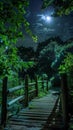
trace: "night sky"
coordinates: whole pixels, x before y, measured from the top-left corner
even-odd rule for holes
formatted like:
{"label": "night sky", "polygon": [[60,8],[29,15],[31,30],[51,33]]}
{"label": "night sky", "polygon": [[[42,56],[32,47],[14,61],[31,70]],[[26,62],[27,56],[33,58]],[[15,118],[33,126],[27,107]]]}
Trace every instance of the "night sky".
{"label": "night sky", "polygon": [[[36,35],[38,36],[38,42],[36,43],[33,42],[31,38],[27,35],[26,36],[25,40],[20,39],[19,41],[20,45],[23,45],[27,47],[29,46],[33,46],[35,49],[37,45],[39,42],[45,41],[43,40],[50,38],[48,37],[56,36],[60,36],[61,39],[65,41],[66,40],[73,37],[73,13],[71,13],[71,14],[67,16],[57,17],[53,17],[53,15],[55,11],[56,10],[52,7],[49,7],[43,10],[41,9],[42,1],[40,0],[31,0],[30,2],[30,6],[27,12],[26,19],[27,17],[27,19],[30,23],[32,32]],[[51,19],[45,19],[49,17]]]}

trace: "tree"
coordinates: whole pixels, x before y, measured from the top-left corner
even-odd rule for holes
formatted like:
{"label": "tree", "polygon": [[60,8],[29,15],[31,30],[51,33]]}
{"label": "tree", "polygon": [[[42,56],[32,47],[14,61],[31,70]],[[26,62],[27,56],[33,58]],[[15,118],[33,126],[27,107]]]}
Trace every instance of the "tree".
{"label": "tree", "polygon": [[65,73],[69,74],[69,73],[73,74],[73,54],[72,53],[68,53],[65,57],[62,63],[59,68],[59,73]]}
{"label": "tree", "polygon": [[50,42],[54,41],[58,41],[56,42],[62,45],[63,44],[65,43],[58,37],[50,37],[50,38],[46,40],[41,43],[38,44],[36,52],[36,56],[38,56],[41,50],[45,48],[49,43],[50,45]]}
{"label": "tree", "polygon": [[45,7],[51,6],[55,7],[56,13],[58,15],[67,15],[71,12],[73,11],[73,1],[71,0],[43,0],[43,3],[42,8],[47,8]]}
{"label": "tree", "polygon": [[16,43],[17,39],[20,37],[24,36],[22,30],[23,26],[24,28],[26,33],[28,33],[33,39],[35,42],[37,39],[37,37],[33,35],[32,31],[30,29],[30,24],[27,20],[26,17],[27,11],[29,4],[29,0],[1,0],[0,3],[0,69],[1,71],[0,76],[4,76],[8,75],[14,71],[19,69],[24,66],[26,67],[27,65],[27,63],[24,63],[17,54],[17,49],[15,45],[13,44]]}
{"label": "tree", "polygon": [[7,46],[9,47],[5,46],[1,46],[0,49],[0,78],[2,78],[6,76],[13,75],[15,75],[15,70],[17,73],[18,70],[22,68],[23,64],[23,62],[19,57],[17,54],[17,48],[12,45],[13,46]]}
{"label": "tree", "polygon": [[[44,45],[41,43],[41,46],[40,47],[42,46],[41,50],[40,51],[38,56],[38,69],[41,75],[41,73],[46,73],[48,76],[52,76],[52,75],[54,71],[52,71],[52,68],[51,65],[52,63],[55,60],[55,55],[56,55],[56,53],[55,50],[57,47],[58,45],[57,41],[55,40],[55,38],[51,38],[50,40],[47,40],[47,44],[45,40]],[[38,49],[40,49],[38,48]],[[46,45],[45,44],[46,44]],[[45,45],[45,46],[44,45]]]}
{"label": "tree", "polygon": [[31,47],[25,48],[27,47],[21,46],[19,46],[18,49],[18,54],[23,61],[28,61],[32,59],[33,57],[34,59],[35,54],[34,49]]}
{"label": "tree", "polygon": [[14,42],[12,43],[16,42],[17,38],[22,36],[23,35],[22,30],[22,28],[23,26],[26,32],[27,33],[36,41],[37,39],[32,33],[30,29],[30,25],[28,21],[27,20],[25,14],[26,16],[27,10],[26,12],[28,5],[29,7],[29,0],[1,0],[0,3],[0,36],[1,40],[5,42],[7,45],[9,41],[10,42]]}
{"label": "tree", "polygon": [[51,38],[39,44],[37,50],[36,55],[37,53],[38,63],[38,69],[41,74],[41,72],[43,73],[47,73],[48,75],[50,74],[54,74],[56,71],[56,73],[58,72],[58,68],[60,65],[66,54],[71,51],[73,52],[73,43],[71,39],[69,42],[69,40],[65,42],[61,41],[60,39],[55,37],[56,38]]}
{"label": "tree", "polygon": [[62,63],[59,67],[59,73],[61,74],[66,73],[67,75],[67,80],[68,82],[67,81],[68,85],[68,91],[69,97],[68,95],[69,101],[69,113],[72,114],[73,114],[73,109],[72,111],[73,105],[73,53],[68,53],[65,57],[63,61],[62,62]]}

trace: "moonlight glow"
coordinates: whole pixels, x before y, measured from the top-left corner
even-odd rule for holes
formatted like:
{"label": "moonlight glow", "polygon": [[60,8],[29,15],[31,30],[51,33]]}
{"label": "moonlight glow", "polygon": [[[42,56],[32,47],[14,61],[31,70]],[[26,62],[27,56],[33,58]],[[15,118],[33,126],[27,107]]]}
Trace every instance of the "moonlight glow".
{"label": "moonlight glow", "polygon": [[42,14],[37,16],[41,17],[39,18],[45,22],[51,22],[52,18],[53,17],[46,15]]}
{"label": "moonlight glow", "polygon": [[51,17],[50,16],[46,16],[46,20],[49,21],[51,21]]}

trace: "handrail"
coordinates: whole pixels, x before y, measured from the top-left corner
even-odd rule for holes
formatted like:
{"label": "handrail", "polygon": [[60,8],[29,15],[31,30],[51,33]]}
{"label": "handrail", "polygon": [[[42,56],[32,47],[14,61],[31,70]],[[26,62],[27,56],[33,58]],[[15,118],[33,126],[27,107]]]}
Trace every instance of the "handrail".
{"label": "handrail", "polygon": [[13,104],[19,100],[24,98],[24,95],[20,96],[14,99],[7,103],[7,105],[8,107]]}
{"label": "handrail", "polygon": [[24,86],[22,85],[18,86],[17,86],[13,88],[8,89],[8,91],[6,92],[11,93],[17,90],[24,88]]}

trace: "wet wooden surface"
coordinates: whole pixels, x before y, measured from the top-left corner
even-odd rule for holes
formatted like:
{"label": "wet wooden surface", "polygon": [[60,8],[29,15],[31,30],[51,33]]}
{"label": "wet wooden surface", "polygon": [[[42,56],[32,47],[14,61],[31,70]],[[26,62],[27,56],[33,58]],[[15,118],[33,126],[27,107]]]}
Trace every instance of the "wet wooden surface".
{"label": "wet wooden surface", "polygon": [[58,98],[58,95],[56,95],[56,96],[51,93],[52,94],[48,94],[47,96],[40,98],[33,99],[29,104],[29,107],[26,108],[21,110],[18,114],[11,117],[9,122],[8,122],[10,130],[42,130],[46,123],[49,118],[50,121],[50,116],[54,108],[56,102]]}

